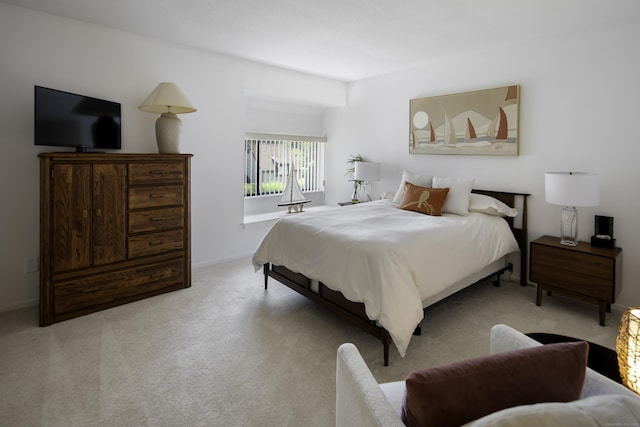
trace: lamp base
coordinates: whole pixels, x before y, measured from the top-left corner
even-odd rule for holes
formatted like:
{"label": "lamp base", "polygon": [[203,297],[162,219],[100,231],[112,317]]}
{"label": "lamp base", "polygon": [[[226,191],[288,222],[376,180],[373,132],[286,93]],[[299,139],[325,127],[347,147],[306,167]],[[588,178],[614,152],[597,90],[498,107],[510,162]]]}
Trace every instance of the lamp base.
{"label": "lamp base", "polygon": [[572,246],[576,246],[578,241],[577,238],[577,209],[573,207],[566,206],[561,209],[561,239],[560,243],[566,245]]}
{"label": "lamp base", "polygon": [[372,201],[372,200],[369,189],[369,183],[366,181],[364,181],[361,187],[362,191],[361,193],[362,195],[362,200],[365,201]]}
{"label": "lamp base", "polygon": [[355,192],[354,190],[354,194],[352,195],[351,202],[354,204],[360,203],[359,197],[356,190]]}
{"label": "lamp base", "polygon": [[156,129],[156,137],[159,153],[169,153],[173,154],[180,153],[180,135],[182,123],[175,113],[162,113],[160,117],[156,121],[155,127]]}

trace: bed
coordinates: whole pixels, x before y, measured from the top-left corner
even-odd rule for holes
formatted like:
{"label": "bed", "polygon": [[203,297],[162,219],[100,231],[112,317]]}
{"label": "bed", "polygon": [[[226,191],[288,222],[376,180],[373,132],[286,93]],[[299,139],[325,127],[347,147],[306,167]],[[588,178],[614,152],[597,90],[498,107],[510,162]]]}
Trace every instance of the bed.
{"label": "bed", "polygon": [[473,211],[465,215],[444,213],[440,216],[424,215],[401,209],[391,200],[382,200],[287,216],[277,221],[260,243],[253,257],[254,269],[263,271],[265,290],[271,277],[313,301],[329,309],[379,339],[383,347],[384,366],[388,366],[390,344],[394,343],[400,355],[404,356],[412,336],[420,332],[425,308],[470,285],[494,275],[498,286],[501,273],[512,269],[512,264],[505,261],[505,255],[520,251],[520,284],[526,285],[526,194],[494,191],[473,190],[474,194],[488,196],[511,208],[519,201],[519,222],[512,217]]}

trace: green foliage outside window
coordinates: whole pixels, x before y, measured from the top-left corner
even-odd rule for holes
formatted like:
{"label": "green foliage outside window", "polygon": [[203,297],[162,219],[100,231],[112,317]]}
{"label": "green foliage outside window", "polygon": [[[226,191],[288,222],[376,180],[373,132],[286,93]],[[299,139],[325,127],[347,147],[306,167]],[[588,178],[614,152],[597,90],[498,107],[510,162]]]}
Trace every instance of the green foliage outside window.
{"label": "green foliage outside window", "polygon": [[[275,194],[282,193],[284,190],[284,185],[286,185],[281,182],[276,181],[266,182],[261,183],[261,194]],[[245,196],[256,196],[256,187],[255,183],[244,183],[245,192]],[[304,184],[304,179],[299,179],[298,181],[301,186]]]}

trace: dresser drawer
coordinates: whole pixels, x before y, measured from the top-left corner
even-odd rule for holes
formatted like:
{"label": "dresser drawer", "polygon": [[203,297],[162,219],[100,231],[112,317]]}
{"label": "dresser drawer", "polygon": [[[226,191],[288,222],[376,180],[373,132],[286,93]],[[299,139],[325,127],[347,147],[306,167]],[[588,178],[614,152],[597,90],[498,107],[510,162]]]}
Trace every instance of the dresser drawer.
{"label": "dresser drawer", "polygon": [[53,303],[55,315],[61,314],[103,304],[111,304],[119,300],[148,292],[155,291],[173,285],[180,284],[184,279],[184,258],[124,270],[57,283],[53,287]]}
{"label": "dresser drawer", "polygon": [[133,211],[128,214],[128,229],[129,233],[136,233],[152,231],[159,231],[172,228],[177,228],[184,225],[184,209],[182,207],[168,208],[139,211]]}
{"label": "dresser drawer", "polygon": [[128,166],[128,181],[130,185],[146,184],[180,183],[184,182],[185,171],[183,162],[156,162],[152,163],[130,163]]}
{"label": "dresser drawer", "polygon": [[183,186],[177,185],[169,185],[165,186],[141,187],[130,187],[128,194],[129,209],[133,209],[150,208],[168,206],[180,206],[184,204]]}
{"label": "dresser drawer", "polygon": [[184,233],[182,229],[176,230],[128,237],[129,258],[134,258],[143,256],[159,254],[165,252],[184,249]]}

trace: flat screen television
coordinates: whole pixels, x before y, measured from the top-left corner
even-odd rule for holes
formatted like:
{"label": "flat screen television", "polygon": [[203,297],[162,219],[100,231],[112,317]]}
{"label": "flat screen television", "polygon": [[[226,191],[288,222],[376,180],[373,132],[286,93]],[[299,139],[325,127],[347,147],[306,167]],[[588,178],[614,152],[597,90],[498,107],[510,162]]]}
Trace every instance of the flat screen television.
{"label": "flat screen television", "polygon": [[34,111],[35,128],[34,133],[35,145],[63,147],[73,147],[79,152],[85,152],[94,149],[121,149],[121,107],[120,103],[85,96],[39,86],[35,86]]}

